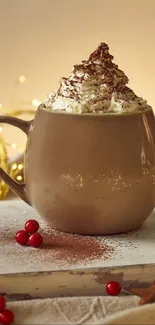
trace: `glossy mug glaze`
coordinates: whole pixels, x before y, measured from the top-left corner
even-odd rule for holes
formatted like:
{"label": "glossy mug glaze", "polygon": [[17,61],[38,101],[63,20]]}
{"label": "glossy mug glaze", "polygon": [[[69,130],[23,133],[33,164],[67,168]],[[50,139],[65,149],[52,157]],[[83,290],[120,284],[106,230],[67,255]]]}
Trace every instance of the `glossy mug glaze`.
{"label": "glossy mug glaze", "polygon": [[0,122],[12,124],[25,132],[28,136],[25,157],[25,184],[19,184],[0,168],[0,176],[20,198],[34,207],[37,211],[53,228],[72,233],[101,235],[114,234],[130,231],[139,228],[151,213],[155,205],[155,121],[153,111],[149,109],[141,113],[115,114],[105,114],[101,115],[93,114],[73,114],[53,112],[40,106],[33,121],[26,121],[13,117],[0,116]]}

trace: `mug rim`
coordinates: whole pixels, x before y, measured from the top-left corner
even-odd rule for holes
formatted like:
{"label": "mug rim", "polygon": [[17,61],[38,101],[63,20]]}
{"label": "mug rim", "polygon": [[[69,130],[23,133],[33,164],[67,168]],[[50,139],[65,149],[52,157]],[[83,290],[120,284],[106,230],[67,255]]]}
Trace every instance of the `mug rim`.
{"label": "mug rim", "polygon": [[125,117],[130,116],[130,117],[142,115],[151,112],[153,112],[153,110],[151,106],[150,107],[145,109],[142,111],[129,112],[121,113],[114,113],[112,112],[100,114],[92,113],[84,113],[78,114],[80,113],[74,113],[63,111],[53,111],[43,106],[43,104],[40,104],[37,109],[41,111],[43,111],[53,115],[68,116],[88,117],[92,117],[92,116],[96,118],[113,117]]}

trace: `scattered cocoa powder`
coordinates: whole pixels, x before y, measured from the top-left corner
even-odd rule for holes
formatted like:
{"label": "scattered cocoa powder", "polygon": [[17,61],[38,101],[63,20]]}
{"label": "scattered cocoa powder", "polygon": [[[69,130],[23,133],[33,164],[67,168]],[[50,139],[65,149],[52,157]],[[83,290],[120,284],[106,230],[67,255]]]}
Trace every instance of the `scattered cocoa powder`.
{"label": "scattered cocoa powder", "polygon": [[82,261],[89,260],[89,261],[102,258],[106,259],[114,252],[114,248],[102,243],[94,237],[75,235],[56,231],[45,228],[42,233],[44,240],[43,249],[52,249],[52,258],[59,260],[63,260],[72,263],[74,263]]}

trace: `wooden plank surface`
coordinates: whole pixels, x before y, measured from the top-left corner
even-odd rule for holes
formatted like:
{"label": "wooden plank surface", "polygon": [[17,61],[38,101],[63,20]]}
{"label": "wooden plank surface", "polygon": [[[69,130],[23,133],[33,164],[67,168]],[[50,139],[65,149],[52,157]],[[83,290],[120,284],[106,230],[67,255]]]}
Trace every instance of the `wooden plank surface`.
{"label": "wooden plank surface", "polygon": [[[62,234],[55,232],[49,232],[48,228],[34,210],[21,201],[5,201],[0,203],[0,230],[1,234],[0,249],[0,291],[10,296],[15,295],[18,297],[44,297],[55,296],[78,295],[88,295],[105,294],[104,284],[111,280],[115,280],[120,282],[123,288],[122,292],[126,293],[125,289],[130,286],[135,285],[145,286],[149,283],[155,280],[155,213],[154,211],[142,228],[135,232],[116,236],[102,237],[98,237],[97,240],[102,248],[105,246],[110,248],[110,252],[92,260],[86,257],[80,260],[79,256],[72,260],[66,258],[67,250],[65,251],[64,257],[59,258],[59,251],[65,243],[66,237],[60,241],[60,246],[51,245],[46,245],[46,239],[41,249],[35,249],[28,247],[21,247],[16,243],[14,238],[16,231],[23,228],[25,221],[34,218],[38,219],[44,236],[57,236]],[[72,256],[77,255],[78,251],[76,246],[72,245]],[[75,241],[75,245],[79,242]]]}

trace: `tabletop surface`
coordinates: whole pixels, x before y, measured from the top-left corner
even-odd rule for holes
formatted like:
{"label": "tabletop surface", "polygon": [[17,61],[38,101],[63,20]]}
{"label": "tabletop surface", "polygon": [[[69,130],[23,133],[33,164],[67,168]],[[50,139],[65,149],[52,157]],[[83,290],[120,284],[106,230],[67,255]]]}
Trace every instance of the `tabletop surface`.
{"label": "tabletop surface", "polygon": [[[15,201],[0,201],[0,231],[1,235],[0,246],[0,274],[8,274],[34,272],[58,271],[71,270],[79,270],[77,269],[87,270],[90,268],[100,268],[149,264],[155,264],[155,210],[145,223],[142,228],[135,232],[114,236],[92,237],[88,237],[65,234],[52,230],[43,222],[34,209],[30,207],[21,201],[13,200]],[[26,248],[17,244],[15,240],[15,235],[17,231],[24,228],[24,223],[29,219],[37,219],[40,224],[40,232],[42,233],[44,241],[42,247],[37,249],[26,246]]]}

